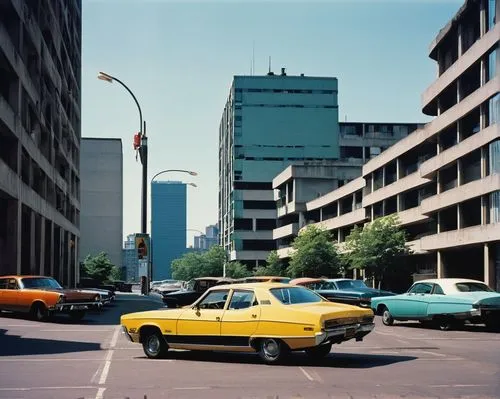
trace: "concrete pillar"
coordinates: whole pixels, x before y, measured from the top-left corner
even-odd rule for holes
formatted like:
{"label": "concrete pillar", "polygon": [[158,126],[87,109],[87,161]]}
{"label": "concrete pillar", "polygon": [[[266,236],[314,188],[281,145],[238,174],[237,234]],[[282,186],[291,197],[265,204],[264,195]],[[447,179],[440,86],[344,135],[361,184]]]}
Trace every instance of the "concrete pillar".
{"label": "concrete pillar", "polygon": [[462,207],[460,203],[458,204],[457,205],[457,230],[459,230],[461,229],[463,225],[462,214]]}
{"label": "concrete pillar", "polygon": [[34,211],[30,209],[30,245],[29,251],[30,253],[30,266],[31,274],[35,275],[39,273],[37,272],[36,257],[36,216]]}
{"label": "concrete pillar", "polygon": [[442,257],[442,253],[441,251],[437,251],[437,278],[444,278],[446,274],[445,272],[444,265]]}
{"label": "concrete pillar", "polygon": [[17,239],[16,258],[15,256],[16,262],[16,274],[21,275],[22,266],[21,262],[22,258],[22,203],[19,199],[17,202],[17,223],[16,221],[17,229],[16,233]]}
{"label": "concrete pillar", "polygon": [[42,216],[40,216],[40,238],[39,236],[40,242],[40,264],[39,266],[41,275],[45,275],[45,254],[46,250],[45,245],[46,245],[45,234],[45,226],[46,228],[45,218]]}
{"label": "concrete pillar", "polygon": [[458,48],[458,57],[461,57],[463,53],[463,37],[462,39],[463,33],[463,28],[462,24],[459,24],[457,28],[457,32]]}
{"label": "concrete pillar", "polygon": [[50,265],[46,265],[45,267],[47,272],[49,272],[51,276],[55,277],[54,274],[54,260],[55,256],[54,245],[54,225],[52,221],[50,221],[50,225],[49,230],[45,232],[50,236],[50,245],[48,249],[50,252]]}
{"label": "concrete pillar", "polygon": [[401,177],[401,163],[400,158],[396,158],[396,181],[400,179]]}
{"label": "concrete pillar", "polygon": [[494,289],[496,284],[495,277],[495,266],[494,251],[494,247],[490,255],[490,244],[484,242],[483,249],[483,256],[484,278],[484,283],[490,287]]}
{"label": "concrete pillar", "polygon": [[489,208],[488,199],[488,195],[484,195],[482,196],[481,197],[481,225],[486,225],[488,222],[488,216]]}
{"label": "concrete pillar", "polygon": [[488,155],[489,157],[488,150],[488,146],[484,146],[482,147],[481,148],[481,167],[480,165],[481,173],[481,178],[483,178],[487,177],[488,173]]}
{"label": "concrete pillar", "polygon": [[353,279],[357,279],[357,269],[353,269]]}
{"label": "concrete pillar", "polygon": [[341,203],[340,199],[338,200],[337,201],[337,217],[341,215]]}
{"label": "concrete pillar", "polygon": [[75,260],[75,264],[74,283],[74,287],[76,287],[80,280],[80,273],[79,254],[79,237],[75,236],[74,242]]}
{"label": "concrete pillar", "polygon": [[488,28],[487,12],[486,11],[488,6],[487,4],[488,0],[481,0],[480,3],[480,35],[481,37],[487,32]]}

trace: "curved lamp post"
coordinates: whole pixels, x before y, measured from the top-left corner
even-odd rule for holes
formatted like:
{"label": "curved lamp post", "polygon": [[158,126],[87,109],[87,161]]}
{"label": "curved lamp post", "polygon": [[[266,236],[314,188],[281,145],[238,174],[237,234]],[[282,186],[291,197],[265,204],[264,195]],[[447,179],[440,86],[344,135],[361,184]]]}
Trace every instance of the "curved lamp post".
{"label": "curved lamp post", "polygon": [[148,157],[148,152],[146,132],[146,121],[143,122],[142,111],[139,103],[136,97],[126,84],[116,77],[101,71],[98,74],[97,78],[110,83],[117,82],[125,88],[134,100],[138,108],[140,121],[139,132],[141,139],[139,151],[142,167],[142,189],[141,212],[141,233],[146,234],[147,232],[147,179]]}

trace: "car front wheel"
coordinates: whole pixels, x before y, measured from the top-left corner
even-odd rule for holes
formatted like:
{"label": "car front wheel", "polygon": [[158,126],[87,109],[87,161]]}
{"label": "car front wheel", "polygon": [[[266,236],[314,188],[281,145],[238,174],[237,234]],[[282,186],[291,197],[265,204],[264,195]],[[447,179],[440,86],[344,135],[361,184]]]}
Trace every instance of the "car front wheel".
{"label": "car front wheel", "polygon": [[394,319],[388,308],[384,308],[382,314],[382,321],[384,325],[388,326],[392,326],[394,323]]}
{"label": "car front wheel", "polygon": [[168,345],[164,338],[160,334],[159,332],[151,332],[146,335],[143,340],[143,348],[144,352],[148,358],[154,359],[158,359],[163,358],[166,354],[168,350]]}
{"label": "car front wheel", "polygon": [[266,363],[270,364],[274,364],[278,363],[284,359],[288,353],[288,347],[281,340],[272,338],[265,338],[259,341],[259,355]]}
{"label": "car front wheel", "polygon": [[331,343],[323,345],[314,347],[306,349],[305,348],[305,353],[309,356],[313,358],[318,359],[323,358],[329,355],[330,351],[331,351],[332,345]]}

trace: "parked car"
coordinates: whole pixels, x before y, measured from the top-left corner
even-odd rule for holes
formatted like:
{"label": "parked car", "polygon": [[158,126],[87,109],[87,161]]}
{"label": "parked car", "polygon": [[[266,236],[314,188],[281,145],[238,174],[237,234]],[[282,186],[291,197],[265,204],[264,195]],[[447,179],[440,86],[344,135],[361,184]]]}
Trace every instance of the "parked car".
{"label": "parked car", "polygon": [[392,292],[368,287],[362,280],[349,279],[343,278],[338,278],[336,279],[312,279],[295,282],[296,285],[302,285],[312,289],[330,301],[365,307],[370,307],[370,304],[373,298],[381,296],[391,296],[396,294]]}
{"label": "parked car", "polygon": [[183,287],[182,281],[169,279],[167,280],[163,280],[153,285],[152,286],[151,290],[158,293],[162,295],[166,295],[166,294],[181,290]]}
{"label": "parked car", "polygon": [[250,352],[258,352],[263,361],[270,364],[280,362],[289,351],[305,351],[308,355],[317,358],[329,355],[332,345],[353,339],[360,341],[374,329],[372,310],[328,301],[307,288],[279,283],[250,283],[213,286],[191,306],[178,309],[165,309],[127,314],[120,317],[123,330],[131,341],[142,344],[145,354],[150,358],[159,358],[164,356],[169,349],[216,350]]}
{"label": "parked car", "polygon": [[287,277],[275,276],[252,276],[250,277],[246,277],[238,280],[238,282],[248,283],[269,282],[273,282],[288,283],[291,279]]}
{"label": "parked car", "polygon": [[199,277],[188,282],[186,288],[176,291],[163,294],[163,301],[169,308],[173,308],[192,304],[205,292],[211,287],[222,284],[226,284],[232,281],[231,279],[219,277]]}
{"label": "parked car", "polygon": [[500,325],[500,293],[494,291],[481,281],[455,278],[434,279],[422,280],[414,283],[406,293],[389,297],[379,297],[372,300],[371,306],[375,313],[382,316],[382,323],[389,326],[395,321],[418,320],[424,323],[431,323],[443,330],[447,330],[460,325],[467,321],[471,323],[485,323],[489,328],[498,329]]}
{"label": "parked car", "polygon": [[99,306],[100,300],[99,294],[84,291],[76,289],[65,289],[54,279],[50,277],[40,276],[0,276],[0,310],[4,310],[16,312],[29,313],[37,320],[42,321],[55,314],[64,313],[68,314],[73,320],[80,320],[84,317],[86,310]]}

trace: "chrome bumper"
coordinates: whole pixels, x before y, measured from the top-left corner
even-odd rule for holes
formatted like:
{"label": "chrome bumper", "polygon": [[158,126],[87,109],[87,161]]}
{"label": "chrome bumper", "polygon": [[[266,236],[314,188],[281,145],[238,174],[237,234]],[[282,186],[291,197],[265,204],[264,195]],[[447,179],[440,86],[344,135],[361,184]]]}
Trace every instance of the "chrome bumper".
{"label": "chrome bumper", "polygon": [[325,342],[330,340],[335,341],[343,341],[355,338],[360,340],[374,329],[375,323],[358,324],[354,324],[345,326],[341,326],[324,330],[318,333],[316,333],[315,340],[316,345],[319,345]]}
{"label": "chrome bumper", "polygon": [[51,309],[51,310],[60,311],[66,311],[83,310],[87,310],[91,308],[97,307],[101,307],[103,303],[99,302],[86,302],[82,303],[59,303],[55,305]]}

